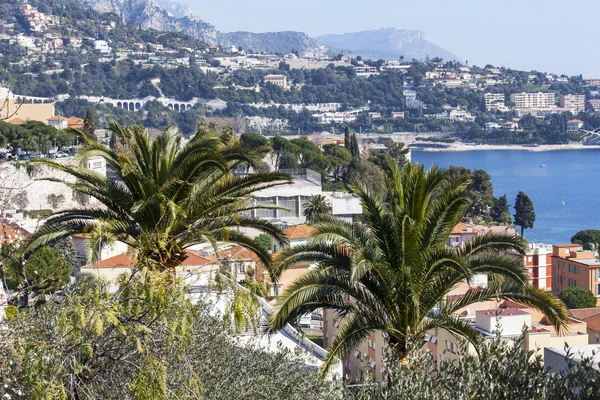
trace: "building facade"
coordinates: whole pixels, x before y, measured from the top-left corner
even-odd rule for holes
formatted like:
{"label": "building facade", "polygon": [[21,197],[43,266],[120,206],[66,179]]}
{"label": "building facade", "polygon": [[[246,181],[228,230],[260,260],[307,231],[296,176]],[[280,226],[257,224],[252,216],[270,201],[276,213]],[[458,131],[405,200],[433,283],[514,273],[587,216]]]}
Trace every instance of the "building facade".
{"label": "building facade", "polygon": [[485,93],[484,97],[486,108],[486,110],[505,109],[505,97],[504,93]]}
{"label": "building facade", "polygon": [[549,92],[551,93],[536,92],[538,93],[519,93],[511,94],[510,98],[511,102],[515,103],[515,108],[520,109],[550,108],[555,107],[555,93]]}
{"label": "building facade", "polygon": [[282,171],[290,174],[294,180],[291,184],[265,189],[255,193],[255,204],[262,204],[270,206],[278,206],[285,209],[259,209],[251,211],[253,217],[279,221],[284,225],[291,226],[305,223],[306,219],[303,214],[303,207],[309,200],[311,195],[324,195],[328,200],[332,208],[333,215],[346,220],[352,220],[353,216],[362,213],[362,207],[358,197],[346,194],[328,193],[322,191],[320,174],[309,169],[299,169],[288,171]]}
{"label": "building facade", "polygon": [[560,107],[563,108],[569,109],[572,113],[577,114],[581,112],[585,111],[586,95],[562,95],[560,99]]}
{"label": "building facade", "polygon": [[287,88],[288,86],[287,76],[278,74],[272,74],[264,76],[264,80],[265,84],[270,83],[283,88]]}
{"label": "building facade", "polygon": [[552,264],[553,286],[553,293],[558,294],[564,289],[568,287],[579,287],[592,292],[597,299],[597,305],[600,306],[600,264],[593,251],[589,251],[583,250],[583,246],[578,244],[566,244],[564,245],[553,245]]}

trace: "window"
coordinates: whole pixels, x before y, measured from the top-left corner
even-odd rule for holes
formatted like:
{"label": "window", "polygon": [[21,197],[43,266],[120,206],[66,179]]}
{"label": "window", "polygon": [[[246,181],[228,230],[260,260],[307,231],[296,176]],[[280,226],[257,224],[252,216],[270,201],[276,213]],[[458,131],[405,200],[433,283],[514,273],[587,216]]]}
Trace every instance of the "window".
{"label": "window", "polygon": [[[275,211],[277,210],[265,209],[258,209],[254,211],[257,218],[275,218]],[[258,205],[266,205],[271,206],[275,205],[275,199],[274,197],[270,197],[268,198],[257,198],[256,203]]]}
{"label": "window", "polygon": [[339,321],[336,319],[334,319],[333,326],[336,328],[340,327],[339,326]]}
{"label": "window", "polygon": [[595,270],[596,274],[596,281],[600,281],[600,268],[599,268]]}
{"label": "window", "polygon": [[278,205],[288,210],[278,210],[279,217],[283,218],[288,217],[299,217],[298,210],[298,201],[297,197],[279,197]]}
{"label": "window", "polygon": [[596,296],[600,296],[600,284],[596,284]]}
{"label": "window", "polygon": [[370,338],[368,341],[368,348],[372,348],[373,342]]}
{"label": "window", "polygon": [[354,357],[357,358],[359,358],[360,354],[360,351],[356,350],[354,353]]}

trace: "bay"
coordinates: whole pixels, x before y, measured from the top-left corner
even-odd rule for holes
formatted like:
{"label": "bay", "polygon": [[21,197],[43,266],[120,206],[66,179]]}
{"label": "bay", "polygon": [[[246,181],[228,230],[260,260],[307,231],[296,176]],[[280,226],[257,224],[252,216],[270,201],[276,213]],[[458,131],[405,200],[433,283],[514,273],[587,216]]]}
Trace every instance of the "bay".
{"label": "bay", "polygon": [[442,167],[453,165],[474,169],[483,169],[491,175],[496,198],[506,193],[510,204],[514,204],[517,193],[521,190],[528,195],[533,202],[536,215],[534,228],[525,231],[525,236],[529,241],[553,244],[570,243],[570,239],[577,231],[585,229],[600,229],[600,150],[564,150],[538,152],[503,150],[479,150],[459,152],[428,152],[416,151],[412,153],[412,161],[430,167],[433,163]]}

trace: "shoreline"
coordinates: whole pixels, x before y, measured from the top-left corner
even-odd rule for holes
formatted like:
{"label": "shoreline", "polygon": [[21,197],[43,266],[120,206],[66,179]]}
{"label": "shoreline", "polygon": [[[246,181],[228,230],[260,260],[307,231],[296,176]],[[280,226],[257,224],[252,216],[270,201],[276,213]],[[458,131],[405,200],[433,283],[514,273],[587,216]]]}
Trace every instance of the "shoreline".
{"label": "shoreline", "polygon": [[538,152],[548,151],[571,150],[600,150],[600,145],[582,145],[578,144],[556,145],[539,145],[534,147],[523,145],[488,145],[484,144],[474,145],[468,145],[458,143],[460,144],[451,144],[447,147],[442,147],[436,148],[432,147],[426,148],[410,148],[412,152],[462,152],[471,151],[494,150],[503,150]]}

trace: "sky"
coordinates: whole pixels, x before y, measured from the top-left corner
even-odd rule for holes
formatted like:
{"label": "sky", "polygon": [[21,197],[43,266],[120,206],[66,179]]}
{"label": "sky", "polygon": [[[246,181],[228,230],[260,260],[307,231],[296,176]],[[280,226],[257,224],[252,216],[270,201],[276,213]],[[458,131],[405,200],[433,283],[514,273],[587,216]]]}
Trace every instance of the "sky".
{"label": "sky", "polygon": [[588,77],[600,77],[600,31],[597,20],[600,10],[600,2],[593,0],[453,0],[380,0],[376,1],[354,0],[305,0],[297,1],[275,0],[223,0],[207,2],[196,0],[179,0],[195,9],[202,18],[224,32],[243,30],[253,32],[291,30],[304,32],[313,37],[328,33],[341,33],[389,27],[420,30],[426,33],[429,40],[474,65],[482,66],[489,64],[525,70],[533,70]]}

